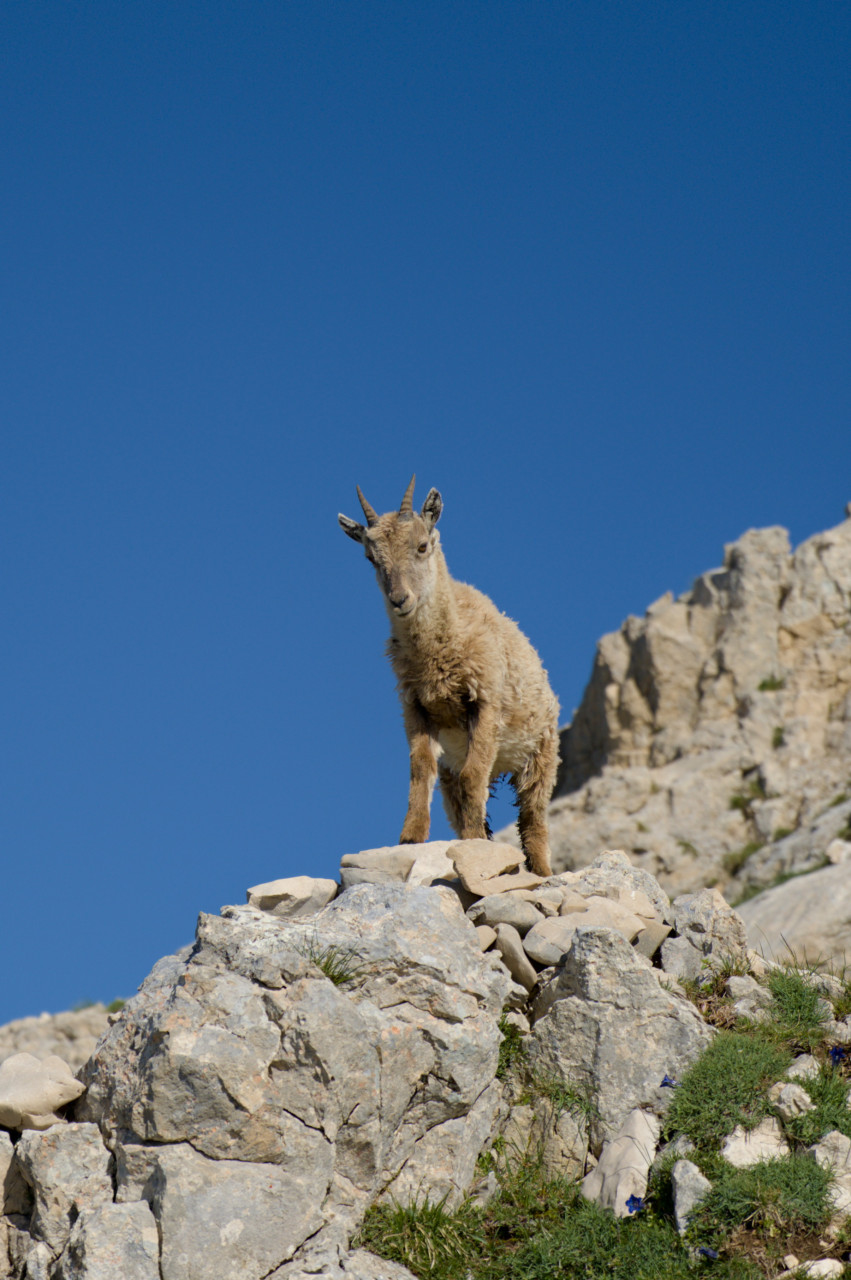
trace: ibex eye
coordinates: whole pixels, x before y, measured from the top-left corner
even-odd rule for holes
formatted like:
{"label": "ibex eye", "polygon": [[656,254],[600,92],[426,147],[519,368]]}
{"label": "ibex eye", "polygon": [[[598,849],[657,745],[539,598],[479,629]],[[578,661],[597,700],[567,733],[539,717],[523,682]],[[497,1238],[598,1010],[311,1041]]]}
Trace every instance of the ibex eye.
{"label": "ibex eye", "polygon": [[423,555],[427,552],[428,548],[428,542],[424,542],[419,545],[417,549],[419,554]]}

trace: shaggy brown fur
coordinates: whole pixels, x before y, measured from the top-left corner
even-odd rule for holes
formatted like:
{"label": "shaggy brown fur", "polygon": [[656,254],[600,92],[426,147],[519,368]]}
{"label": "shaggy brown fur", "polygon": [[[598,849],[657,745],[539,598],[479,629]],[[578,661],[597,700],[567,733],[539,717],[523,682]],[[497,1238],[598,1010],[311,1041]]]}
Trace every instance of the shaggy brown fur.
{"label": "shaggy brown fur", "polygon": [[424,842],[429,836],[431,795],[438,776],[449,822],[461,838],[487,837],[486,805],[491,781],[507,772],[517,795],[520,839],[533,871],[541,875],[550,874],[546,809],[554,785],[558,760],[558,704],[536,651],[512,620],[500,612],[485,594],[450,577],[435,528],[443,504],[437,489],[431,489],[419,515],[412,510],[413,478],[398,511],[378,516],[357,489],[367,521],[366,527],[341,514],[338,521],[348,536],[361,543],[381,585],[392,628],[387,650],[397,677],[410,753],[410,788],[408,809],[400,842]]}

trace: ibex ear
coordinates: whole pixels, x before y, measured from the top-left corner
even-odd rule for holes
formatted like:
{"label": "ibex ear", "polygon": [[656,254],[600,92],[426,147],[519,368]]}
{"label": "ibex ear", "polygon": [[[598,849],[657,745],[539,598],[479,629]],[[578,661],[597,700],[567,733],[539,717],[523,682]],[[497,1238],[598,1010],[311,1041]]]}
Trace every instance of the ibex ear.
{"label": "ibex ear", "polygon": [[432,488],[429,492],[423,505],[421,513],[430,531],[436,524],[442,511],[443,502],[439,492],[436,488]]}
{"label": "ibex ear", "polygon": [[366,531],[365,526],[355,521],[340,513],[338,516],[338,521],[342,529],[349,537],[361,544]]}

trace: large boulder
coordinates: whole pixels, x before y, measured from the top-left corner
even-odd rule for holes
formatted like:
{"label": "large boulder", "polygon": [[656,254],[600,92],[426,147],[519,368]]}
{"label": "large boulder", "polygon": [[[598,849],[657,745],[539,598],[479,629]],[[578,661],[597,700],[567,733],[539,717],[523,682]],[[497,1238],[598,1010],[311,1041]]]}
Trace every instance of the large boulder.
{"label": "large boulder", "polygon": [[[502,1091],[495,1079],[500,1038],[496,1023],[511,982],[497,958],[482,955],[475,929],[452,890],[389,884],[357,884],[315,916],[281,919],[250,906],[225,908],[220,917],[201,916],[192,954],[162,960],[110,1029],[83,1073],[88,1092],[78,1105],[78,1118],[98,1123],[116,1160],[117,1202],[149,1204],[161,1235],[163,1280],[219,1280],[239,1263],[241,1280],[299,1272],[302,1245],[336,1267],[366,1206],[381,1196],[408,1199],[423,1195],[457,1204],[474,1177],[476,1156],[493,1131]],[[273,1206],[284,1201],[289,1211],[276,1215]]]}
{"label": "large boulder", "polygon": [[713,1033],[691,1003],[661,986],[658,972],[614,930],[579,927],[558,973],[537,998],[530,1054],[532,1073],[568,1082],[595,1102],[595,1113],[591,1123],[592,1144],[598,1151],[604,1141],[613,1138],[634,1108],[662,1111],[666,1094],[659,1089],[665,1076],[678,1078],[708,1044]]}

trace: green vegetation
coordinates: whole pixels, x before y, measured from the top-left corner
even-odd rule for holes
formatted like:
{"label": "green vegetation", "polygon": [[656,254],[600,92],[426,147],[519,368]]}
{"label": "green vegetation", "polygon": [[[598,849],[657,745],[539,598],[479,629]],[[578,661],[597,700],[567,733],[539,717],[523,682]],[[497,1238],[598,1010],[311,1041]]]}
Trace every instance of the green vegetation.
{"label": "green vegetation", "polygon": [[503,1013],[499,1019],[498,1026],[503,1038],[500,1044],[498,1065],[496,1075],[498,1079],[505,1080],[520,1069],[526,1060],[526,1046],[525,1039],[518,1027],[508,1021],[507,1015]]}
{"label": "green vegetation", "polygon": [[334,985],[344,986],[356,981],[363,966],[356,962],[357,952],[355,948],[344,948],[335,944],[320,946],[316,937],[305,940],[298,949],[299,953],[319,968]]}
{"label": "green vegetation", "polygon": [[785,678],[773,676],[762,679],[758,687],[759,691],[778,691],[785,688]]}
{"label": "green vegetation", "polygon": [[771,1239],[781,1236],[787,1239],[795,1232],[818,1232],[831,1217],[828,1194],[831,1178],[829,1171],[823,1169],[803,1151],[786,1158],[767,1161],[745,1169],[735,1169],[720,1161],[714,1169],[713,1189],[695,1212],[689,1226],[689,1234],[716,1247],[722,1246],[734,1228],[746,1228],[753,1232],[765,1232]]}
{"label": "green vegetation", "polygon": [[685,1074],[679,1088],[675,1091],[667,1117],[667,1133],[683,1132],[698,1147],[714,1150],[738,1123],[747,1129],[755,1127],[769,1112],[767,1090],[783,1073],[790,1061],[790,1054],[751,1035],[721,1031],[701,1057]]}
{"label": "green vegetation", "polygon": [[[485,1205],[469,1200],[454,1208],[426,1199],[418,1206],[378,1205],[369,1210],[356,1243],[407,1267],[422,1280],[686,1280],[710,1274],[719,1280],[757,1280],[782,1270],[782,1255],[791,1251],[805,1260],[848,1249],[843,1237],[831,1250],[823,1243],[830,1215],[830,1176],[805,1150],[833,1128],[851,1136],[851,1060],[829,1050],[825,1034],[826,1007],[813,971],[794,962],[788,966],[771,970],[764,984],[772,997],[765,1021],[752,1024],[738,1018],[726,988],[729,977],[745,972],[745,965],[732,959],[685,986],[706,1017],[722,1029],[673,1090],[665,1127],[666,1137],[686,1136],[694,1146],[689,1156],[712,1182],[712,1189],[694,1213],[685,1237],[679,1237],[673,1219],[671,1171],[678,1156],[672,1152],[657,1161],[646,1195],[634,1214],[622,1220],[582,1198],[579,1183],[547,1175],[542,1147],[521,1153],[499,1138],[479,1160],[480,1171],[496,1178],[497,1190]],[[791,1155],[739,1170],[720,1156],[720,1144],[738,1123],[751,1129],[774,1110],[767,1094],[801,1048],[811,1048],[821,1063],[819,1077],[800,1081],[815,1105],[813,1111],[783,1123]],[[569,1081],[529,1072],[523,1039],[514,1025],[503,1018],[500,1075],[520,1103],[548,1108],[552,1124],[564,1110],[590,1122],[595,1101]],[[851,1008],[851,978],[842,977],[842,995],[834,989],[835,1013]]]}
{"label": "green vegetation", "polygon": [[785,745],[785,731],[783,726],[776,726],[773,732],[772,739],[772,746],[775,750],[779,749]]}
{"label": "green vegetation", "polygon": [[121,998],[116,998],[109,1004],[106,1007],[108,1013],[116,1013],[121,1011],[125,1007],[126,1001]]}
{"label": "green vegetation", "polygon": [[751,855],[764,847],[764,840],[755,840],[749,842],[739,850],[730,851],[722,857],[722,866],[731,875],[735,875],[740,871]]}
{"label": "green vegetation", "polygon": [[699,852],[692,842],[684,839],[678,839],[677,843],[683,852],[693,857],[699,856]]}
{"label": "green vegetation", "polygon": [[773,832],[772,841],[776,842],[786,837],[791,834],[793,829],[784,827],[779,827]]}

